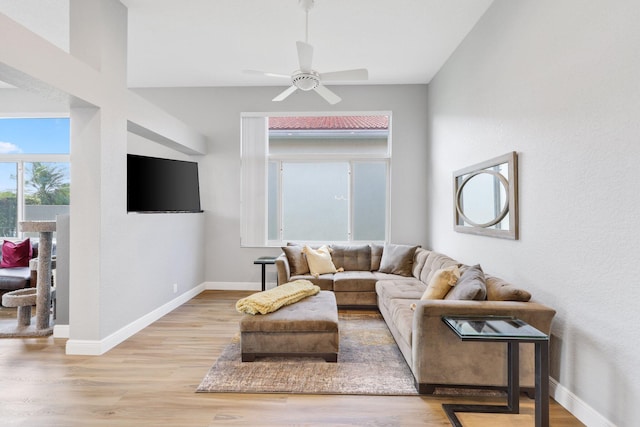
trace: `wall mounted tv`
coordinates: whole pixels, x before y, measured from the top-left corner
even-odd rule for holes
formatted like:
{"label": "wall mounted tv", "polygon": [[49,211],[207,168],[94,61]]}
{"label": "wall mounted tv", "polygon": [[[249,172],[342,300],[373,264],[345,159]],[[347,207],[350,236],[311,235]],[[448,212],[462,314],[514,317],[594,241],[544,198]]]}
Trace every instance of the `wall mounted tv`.
{"label": "wall mounted tv", "polygon": [[181,212],[202,212],[200,202],[198,168],[198,164],[194,162],[174,160],[128,154],[127,159],[127,212],[152,213]]}

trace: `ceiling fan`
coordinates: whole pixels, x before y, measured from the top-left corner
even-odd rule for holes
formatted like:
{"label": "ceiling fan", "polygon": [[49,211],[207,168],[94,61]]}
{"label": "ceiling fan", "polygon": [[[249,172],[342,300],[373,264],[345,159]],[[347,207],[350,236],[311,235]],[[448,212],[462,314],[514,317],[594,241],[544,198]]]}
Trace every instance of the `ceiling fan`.
{"label": "ceiling fan", "polygon": [[335,104],[341,101],[340,97],[326,87],[323,83],[329,81],[347,81],[368,80],[368,73],[367,69],[357,69],[320,73],[312,68],[313,46],[308,43],[308,20],[309,12],[315,4],[315,0],[299,0],[299,5],[305,10],[306,16],[306,33],[305,42],[300,41],[296,41],[298,56],[299,69],[294,71],[291,75],[251,70],[245,70],[246,73],[258,74],[271,77],[286,78],[291,80],[292,85],[271,100],[274,101],[282,101],[298,89],[304,91],[314,90],[330,104]]}

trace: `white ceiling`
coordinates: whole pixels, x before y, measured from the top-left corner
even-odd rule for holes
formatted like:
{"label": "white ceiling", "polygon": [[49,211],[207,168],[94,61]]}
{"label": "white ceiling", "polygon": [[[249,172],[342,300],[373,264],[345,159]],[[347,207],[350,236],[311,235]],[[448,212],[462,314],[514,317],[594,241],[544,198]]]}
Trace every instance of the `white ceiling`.
{"label": "white ceiling", "polygon": [[[305,40],[305,15],[297,0],[121,0],[129,9],[128,83],[130,87],[157,87],[287,85],[287,81],[242,73],[245,68],[288,74],[297,68],[296,40]],[[370,84],[412,84],[429,82],[494,0],[317,0],[309,15],[309,43],[314,46],[314,69],[324,72],[355,68],[368,68]],[[68,0],[0,0],[1,11],[64,49],[68,50]]]}

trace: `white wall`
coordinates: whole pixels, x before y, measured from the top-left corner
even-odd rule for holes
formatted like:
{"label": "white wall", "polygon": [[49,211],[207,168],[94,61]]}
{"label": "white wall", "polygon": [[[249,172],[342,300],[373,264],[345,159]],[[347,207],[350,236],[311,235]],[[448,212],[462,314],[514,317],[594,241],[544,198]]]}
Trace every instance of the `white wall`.
{"label": "white wall", "polygon": [[[426,196],[422,190],[426,184],[427,126],[426,121],[427,85],[408,85],[404,86],[336,86],[332,87],[344,100],[332,107],[314,93],[296,93],[282,103],[274,103],[270,100],[281,91],[280,87],[142,89],[136,91],[207,136],[211,142],[202,164],[202,189],[205,218],[205,280],[220,288],[257,288],[260,281],[260,267],[252,264],[257,256],[281,253],[279,249],[240,248],[239,199],[240,155],[240,113],[245,112],[306,111],[372,111],[391,110],[393,114],[393,139],[391,239],[395,242],[426,244],[427,226],[425,221],[427,205]],[[273,268],[269,268],[269,281],[275,282]]]}
{"label": "white wall", "polygon": [[[640,249],[638,244],[640,196],[636,188],[640,175],[640,24],[640,3],[633,1],[525,1],[497,0],[429,86],[430,149],[430,245],[466,263],[480,263],[487,270],[531,290],[535,299],[558,310],[552,328],[551,366],[556,398],[589,425],[636,425],[640,419],[640,350],[639,305]],[[520,154],[520,241],[509,241],[452,232],[452,171],[515,150]]]}
{"label": "white wall", "polygon": [[[132,213],[127,215],[126,221],[128,234],[123,246],[125,253],[123,257],[127,260],[124,264],[126,283],[125,287],[130,289],[128,297],[139,307],[129,307],[125,319],[131,322],[148,313],[204,282],[204,215],[200,213],[175,213],[141,214]],[[133,134],[129,132],[127,153],[179,160],[196,161],[202,160],[200,156],[188,156]],[[173,284],[177,284],[177,294],[173,290]]]}
{"label": "white wall", "polygon": [[69,112],[68,104],[57,102],[53,100],[46,100],[40,96],[27,91],[15,88],[2,88],[0,92],[0,115],[3,117],[39,117],[43,114],[49,113],[56,117],[64,116],[68,116]]}

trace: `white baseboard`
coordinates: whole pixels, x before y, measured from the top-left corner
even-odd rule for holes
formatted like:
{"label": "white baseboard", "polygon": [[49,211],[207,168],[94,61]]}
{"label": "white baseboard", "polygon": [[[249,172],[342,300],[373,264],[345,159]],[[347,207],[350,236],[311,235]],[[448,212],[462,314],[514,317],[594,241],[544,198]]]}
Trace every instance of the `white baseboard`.
{"label": "white baseboard", "polygon": [[55,326],[54,324],[53,337],[56,338],[60,338],[62,339],[69,338],[69,325],[60,325],[56,324]]}
{"label": "white baseboard", "polygon": [[590,427],[617,427],[585,402],[566,388],[550,377],[549,390],[553,399],[566,409],[580,421]]}
{"label": "white baseboard", "polygon": [[[204,284],[207,290],[229,290],[252,291],[262,291],[261,283],[257,282],[205,282]],[[276,286],[276,283],[266,283],[266,289],[270,289]]]}
{"label": "white baseboard", "polygon": [[[199,294],[206,289],[204,282],[184,293],[160,307],[156,309],[101,340],[79,340],[69,339],[66,344],[66,354],[71,355],[100,355],[105,353],[146,327]],[[67,329],[67,337],[69,331]]]}

